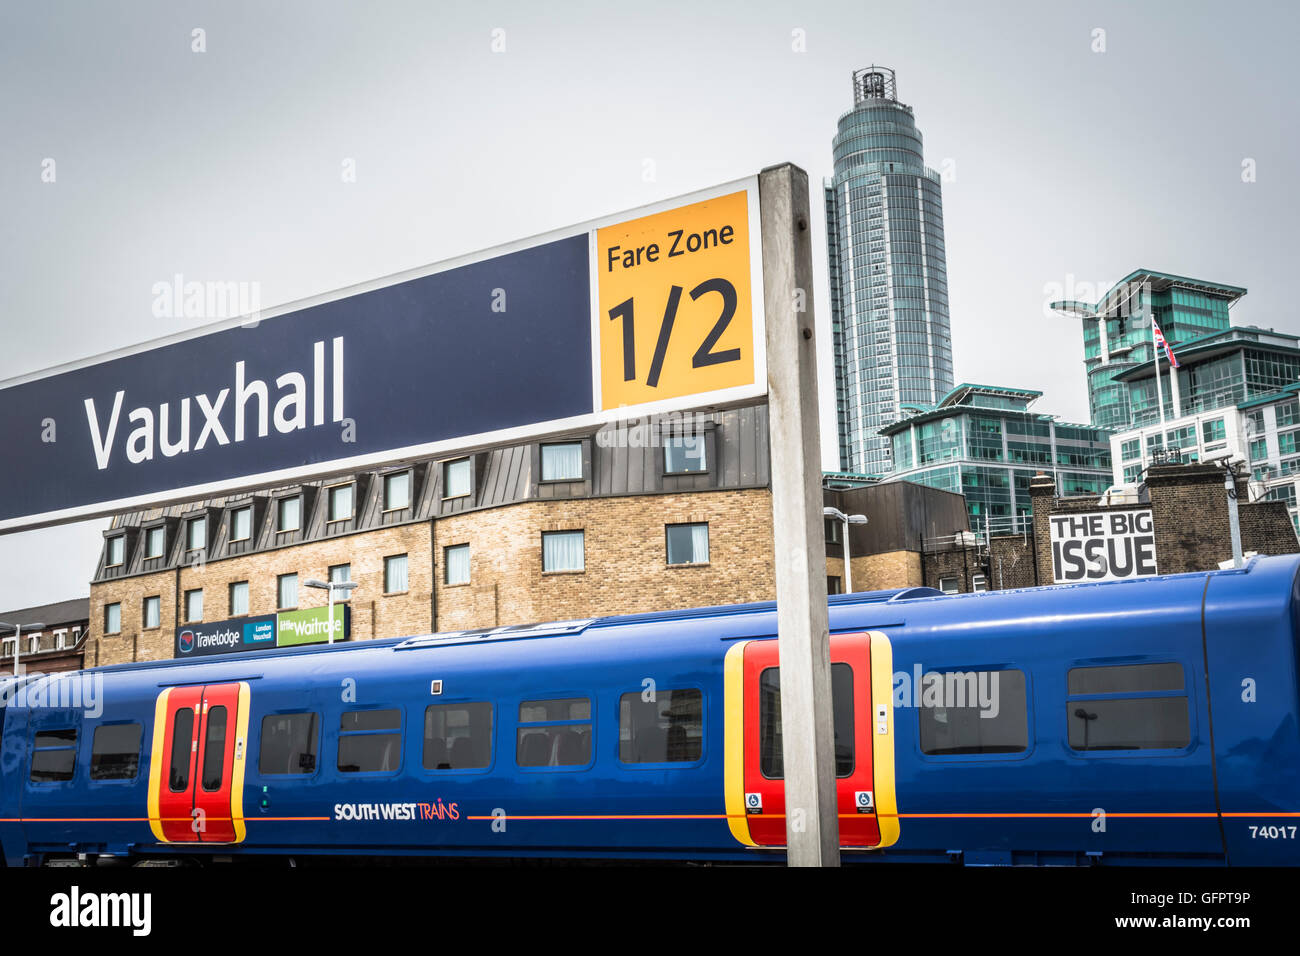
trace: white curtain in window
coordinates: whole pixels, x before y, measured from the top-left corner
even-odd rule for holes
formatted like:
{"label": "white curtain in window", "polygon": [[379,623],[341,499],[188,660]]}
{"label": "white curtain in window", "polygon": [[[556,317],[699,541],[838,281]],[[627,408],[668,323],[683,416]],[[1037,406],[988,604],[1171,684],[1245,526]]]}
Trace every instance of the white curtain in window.
{"label": "white curtain in window", "polygon": [[542,481],[561,480],[581,480],[583,475],[582,462],[582,447],[580,443],[547,445],[542,448]]}
{"label": "white curtain in window", "polygon": [[578,530],[572,532],[551,532],[543,535],[543,571],[584,570],[584,532]]}
{"label": "white curtain in window", "polygon": [[408,591],[407,555],[402,555],[385,559],[385,590],[387,594]]}
{"label": "white curtain in window", "polygon": [[709,537],[707,524],[696,524],[691,527],[692,537],[692,563],[705,563],[709,561]]}
{"label": "white curtain in window", "polygon": [[470,494],[470,462],[467,458],[459,461],[447,463],[444,467],[444,487],[443,497],[448,498],[464,496]]}
{"label": "white curtain in window", "polygon": [[281,576],[279,580],[279,607],[286,608],[298,607],[298,578],[296,574]]}
{"label": "white curtain in window", "polygon": [[446,572],[448,584],[461,584],[470,582],[470,549],[468,544],[446,548]]}
{"label": "white curtain in window", "polygon": [[231,586],[230,599],[230,613],[234,616],[244,615],[248,613],[248,587],[247,583],[238,583]]}

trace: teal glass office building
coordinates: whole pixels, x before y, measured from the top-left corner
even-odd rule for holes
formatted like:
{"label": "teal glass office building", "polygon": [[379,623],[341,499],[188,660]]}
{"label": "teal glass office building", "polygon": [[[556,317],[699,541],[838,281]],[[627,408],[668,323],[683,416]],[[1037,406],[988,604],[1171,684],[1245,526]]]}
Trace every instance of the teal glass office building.
{"label": "teal glass office building", "polygon": [[1123,380],[1125,373],[1153,360],[1151,319],[1153,315],[1167,341],[1173,348],[1229,329],[1229,308],[1248,291],[1243,288],[1143,269],[1139,269],[1121,280],[1096,303],[1061,301],[1051,303],[1051,308],[1061,314],[1083,319],[1084,357],[1089,393],[1091,423],[1113,429],[1130,428],[1134,411],[1130,398],[1131,389]]}
{"label": "teal glass office building", "polygon": [[825,185],[837,413],[841,469],[854,474],[883,475],[893,471],[893,443],[879,431],[903,419],[906,405],[934,406],[954,387],[940,175],[924,165],[921,134],[915,123],[911,107],[898,102],[894,72],[874,65],[853,74],[854,107],[840,117],[834,142],[834,175]]}
{"label": "teal glass office building", "polygon": [[[905,480],[965,495],[971,530],[981,533],[1029,533],[1032,529],[1031,480],[1039,473],[1055,476],[1057,496],[1100,495],[1111,485],[1111,432],[1097,426],[1067,423],[1029,408],[1043,393],[1031,390],[963,383],[932,407],[915,409],[912,416],[882,430],[891,443],[894,470],[887,480]],[[939,534],[953,533],[937,528]]]}

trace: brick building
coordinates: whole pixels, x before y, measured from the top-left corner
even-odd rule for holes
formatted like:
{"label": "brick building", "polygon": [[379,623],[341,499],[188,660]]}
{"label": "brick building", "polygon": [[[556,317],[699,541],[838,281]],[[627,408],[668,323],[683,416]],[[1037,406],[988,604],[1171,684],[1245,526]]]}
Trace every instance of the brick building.
{"label": "brick building", "polygon": [[[941,539],[926,549],[926,585],[953,592],[1033,586],[1093,578],[1085,572],[1075,577],[1057,573],[1059,554],[1053,549],[1063,536],[1068,538],[1072,525],[1059,519],[1075,519],[1075,527],[1082,525],[1086,516],[1101,516],[1100,527],[1110,526],[1114,515],[1119,527],[1142,525],[1143,533],[1126,536],[1130,541],[1141,539],[1149,564],[1137,568],[1135,556],[1121,550],[1119,566],[1132,572],[1168,574],[1215,569],[1232,559],[1228,497],[1222,467],[1212,464],[1152,464],[1136,494],[1126,497],[1056,496],[1054,478],[1041,474],[1031,483],[1033,534]],[[1279,554],[1300,552],[1300,546],[1285,501],[1248,501],[1248,475],[1237,479],[1238,513],[1242,553]],[[1053,519],[1059,520],[1055,542],[1053,535]],[[1104,543],[1105,531],[1095,539]]]}
{"label": "brick building", "polygon": [[[12,673],[16,656],[20,665],[31,672],[49,673],[80,669],[83,665],[83,655],[89,628],[88,612],[89,598],[81,598],[44,605],[0,612],[0,622],[11,627],[0,627],[0,674]],[[16,634],[13,628],[21,629],[21,634]]]}
{"label": "brick building", "polygon": [[[762,404],[702,416],[651,432],[607,431],[493,449],[468,456],[414,461],[396,467],[114,517],[91,586],[88,665],[172,657],[208,628],[234,633],[250,622],[283,618],[327,602],[325,590],[308,587],[307,581],[349,581],[358,585],[347,600],[351,639],[356,640],[614,614],[764,600],[775,597],[766,406]],[[869,526],[854,526],[850,547],[854,590],[919,585],[923,537],[967,528],[962,496],[903,483],[824,492],[827,505],[869,515]],[[826,568],[829,591],[842,591],[843,541],[840,522],[829,521]]]}

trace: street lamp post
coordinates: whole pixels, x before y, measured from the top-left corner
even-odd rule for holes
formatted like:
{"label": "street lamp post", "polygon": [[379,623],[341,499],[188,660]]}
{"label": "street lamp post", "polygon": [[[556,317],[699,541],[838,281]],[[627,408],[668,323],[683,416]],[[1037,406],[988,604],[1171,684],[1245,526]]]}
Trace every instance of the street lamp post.
{"label": "street lamp post", "polygon": [[306,586],[314,588],[328,590],[328,641],[331,645],[334,641],[334,613],[335,589],[346,592],[356,589],[358,585],[354,582],[328,582],[312,579],[305,582]]}
{"label": "street lamp post", "polygon": [[14,625],[3,622],[0,622],[0,630],[7,629],[14,629],[15,635],[14,668],[13,672],[15,677],[19,675],[19,661],[21,650],[21,630],[23,626],[27,626],[30,630],[42,630],[46,625],[41,622],[32,622],[25,625]]}
{"label": "street lamp post", "polygon": [[844,573],[845,593],[852,593],[851,574],[851,560],[849,536],[849,525],[866,525],[868,521],[867,517],[861,514],[847,515],[837,508],[826,506],[823,511],[825,516],[842,522],[844,526]]}

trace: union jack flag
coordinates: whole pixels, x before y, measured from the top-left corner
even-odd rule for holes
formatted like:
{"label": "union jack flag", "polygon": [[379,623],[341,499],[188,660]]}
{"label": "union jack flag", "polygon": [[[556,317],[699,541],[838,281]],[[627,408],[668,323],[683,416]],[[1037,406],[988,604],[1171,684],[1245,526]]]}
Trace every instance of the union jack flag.
{"label": "union jack flag", "polygon": [[1165,338],[1158,324],[1153,317],[1153,333],[1156,346],[1163,349],[1172,367],[1177,368],[1181,367],[1171,347]]}

